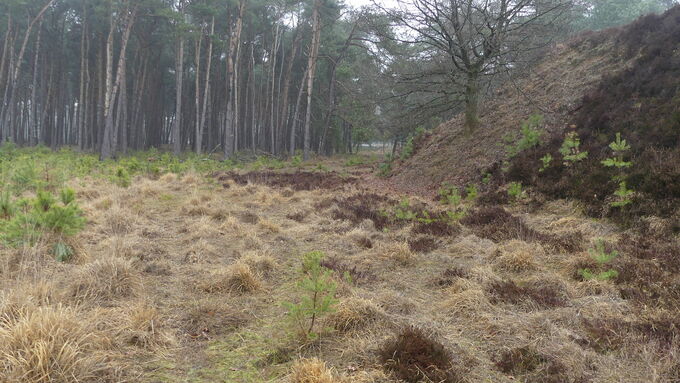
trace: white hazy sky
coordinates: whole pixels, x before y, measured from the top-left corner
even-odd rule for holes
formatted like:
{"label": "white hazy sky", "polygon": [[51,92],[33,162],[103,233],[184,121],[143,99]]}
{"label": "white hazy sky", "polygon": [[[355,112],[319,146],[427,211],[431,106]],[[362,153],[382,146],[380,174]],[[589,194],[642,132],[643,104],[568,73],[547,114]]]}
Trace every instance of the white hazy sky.
{"label": "white hazy sky", "polygon": [[[366,5],[370,5],[373,4],[373,0],[345,0],[344,2],[347,4],[352,6],[356,8]],[[378,3],[383,5],[384,6],[389,6],[394,4],[397,2],[394,0],[377,0]]]}

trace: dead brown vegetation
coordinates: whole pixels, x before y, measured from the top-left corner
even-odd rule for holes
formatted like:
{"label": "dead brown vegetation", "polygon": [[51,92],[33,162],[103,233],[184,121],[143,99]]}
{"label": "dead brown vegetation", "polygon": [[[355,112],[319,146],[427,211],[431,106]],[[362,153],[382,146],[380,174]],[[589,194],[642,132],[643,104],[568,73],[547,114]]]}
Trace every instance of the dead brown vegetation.
{"label": "dead brown vegetation", "polygon": [[347,185],[355,184],[358,180],[354,177],[344,177],[335,172],[322,173],[308,172],[302,172],[286,173],[267,171],[255,171],[242,174],[234,172],[228,172],[218,173],[213,176],[220,182],[225,182],[231,180],[239,185],[246,185],[250,183],[265,185],[272,187],[283,188],[290,188],[296,191],[304,190],[308,191],[318,189],[335,190]]}
{"label": "dead brown vegetation", "polygon": [[462,379],[455,370],[453,355],[443,344],[433,339],[421,329],[414,327],[406,327],[399,332],[396,337],[384,344],[379,351],[379,355],[384,367],[398,378],[410,383],[417,383],[425,379],[435,382],[448,383],[460,383]]}

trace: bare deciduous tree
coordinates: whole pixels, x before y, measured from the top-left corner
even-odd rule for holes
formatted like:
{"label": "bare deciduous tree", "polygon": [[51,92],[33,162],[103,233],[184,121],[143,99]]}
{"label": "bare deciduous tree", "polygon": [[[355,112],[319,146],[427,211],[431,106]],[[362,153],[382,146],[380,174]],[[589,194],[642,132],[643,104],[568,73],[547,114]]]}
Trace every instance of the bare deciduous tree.
{"label": "bare deciduous tree", "polygon": [[383,8],[393,22],[397,23],[404,37],[393,37],[398,40],[418,47],[417,54],[420,59],[426,59],[431,64],[427,69],[405,76],[404,80],[411,83],[410,92],[426,92],[438,94],[430,100],[462,101],[465,106],[465,123],[468,134],[473,132],[479,123],[479,106],[485,81],[520,64],[523,54],[533,51],[545,45],[546,39],[537,39],[536,33],[541,27],[552,23],[564,14],[571,2],[566,0],[399,0],[399,6],[393,9]]}

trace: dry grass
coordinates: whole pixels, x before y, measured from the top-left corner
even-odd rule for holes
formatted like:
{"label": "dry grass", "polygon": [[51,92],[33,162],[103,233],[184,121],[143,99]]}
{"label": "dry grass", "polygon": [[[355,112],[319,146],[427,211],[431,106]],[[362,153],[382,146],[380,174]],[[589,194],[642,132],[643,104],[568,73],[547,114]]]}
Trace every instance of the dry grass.
{"label": "dry grass", "polygon": [[340,383],[343,381],[338,378],[331,368],[327,367],[326,363],[316,358],[312,358],[308,359],[301,359],[296,361],[291,368],[290,383]]}
{"label": "dry grass", "polygon": [[274,234],[279,233],[281,230],[280,226],[276,224],[270,220],[266,218],[262,218],[257,222],[258,227],[266,232]]}
{"label": "dry grass", "polygon": [[263,286],[261,281],[257,274],[253,272],[250,266],[245,263],[240,262],[230,266],[223,272],[218,273],[208,280],[202,283],[201,288],[205,291],[210,293],[221,292],[227,292],[241,294],[253,292],[260,290]]}
{"label": "dry grass", "polygon": [[69,295],[79,302],[96,302],[103,304],[123,298],[127,298],[137,296],[141,289],[141,277],[133,265],[131,261],[120,258],[112,257],[106,257],[95,261],[84,266],[70,278]]}
{"label": "dry grass", "polygon": [[0,367],[0,381],[23,383],[72,383],[90,381],[102,381],[105,375],[106,363],[100,348],[105,343],[95,335],[94,329],[87,327],[88,322],[73,310],[62,306],[42,307],[22,313],[13,321],[9,323],[4,319],[0,321]]}
{"label": "dry grass", "polygon": [[274,257],[270,253],[269,251],[258,251],[249,253],[242,257],[240,261],[246,264],[260,276],[264,278],[269,277],[277,267],[277,263]]}
{"label": "dry grass", "polygon": [[111,235],[124,235],[133,231],[138,220],[138,216],[128,209],[126,209],[116,204],[112,204],[101,216],[102,223],[101,228],[104,234]]}
{"label": "dry grass", "polygon": [[406,242],[397,242],[388,244],[382,243],[379,244],[377,250],[379,256],[381,257],[390,259],[403,266],[408,266],[413,265],[417,262],[417,258],[415,254],[411,251],[410,245]]}
{"label": "dry grass", "polygon": [[499,269],[507,271],[518,272],[530,271],[538,269],[537,257],[545,256],[545,252],[540,244],[532,244],[518,240],[513,240],[503,244],[498,248],[497,253],[498,256],[496,265]]}
{"label": "dry grass", "polygon": [[340,332],[344,332],[356,330],[365,330],[370,325],[380,320],[386,314],[376,304],[369,300],[360,298],[350,298],[340,302],[333,312],[324,320],[327,326]]}
{"label": "dry grass", "polygon": [[209,339],[212,337],[221,335],[229,330],[233,330],[247,323],[249,319],[249,316],[226,303],[224,299],[220,297],[218,298],[203,298],[196,302],[190,303],[184,313],[181,319],[183,329],[191,339]]}
{"label": "dry grass", "polygon": [[176,341],[173,335],[168,329],[158,309],[144,302],[132,306],[127,311],[127,325],[123,330],[121,334],[125,343],[131,344],[141,348],[154,349],[161,347],[174,345]]}
{"label": "dry grass", "polygon": [[[590,257],[584,252],[555,252],[549,245],[510,239],[497,243],[472,235],[470,227],[463,227],[459,236],[412,235],[412,226],[392,225],[387,233],[376,229],[372,219],[333,220],[337,202],[360,191],[299,191],[288,197],[286,190],[261,186],[244,187],[228,181],[214,185],[181,179],[148,180],[139,176],[128,190],[85,182],[80,188],[100,191],[82,203],[89,223],[77,241],[90,258],[67,264],[55,262],[47,245],[13,251],[0,258],[0,315],[3,331],[0,348],[0,382],[151,381],[188,381],[198,376],[205,381],[256,381],[396,383],[397,369],[386,368],[379,355],[380,346],[410,325],[426,326],[431,339],[453,353],[455,375],[468,382],[535,383],[646,381],[672,383],[680,376],[676,299],[677,284],[667,272],[650,282],[640,286],[642,272],[625,281],[582,281],[572,276]],[[319,250],[327,254],[322,266],[331,269],[338,286],[338,304],[317,325],[335,330],[302,348],[290,344],[282,330],[286,317],[280,302],[299,299],[299,254]],[[55,330],[55,346],[43,346],[59,361],[55,368],[85,357],[68,381],[54,374],[42,380],[18,377],[5,356],[7,334],[39,311],[59,311],[65,327],[79,326],[73,334],[87,333],[72,344],[62,330]],[[528,226],[549,235],[581,230],[589,235],[610,230],[605,224],[579,217],[570,220],[551,211],[521,214]],[[407,241],[420,238],[432,239],[437,251],[413,250]],[[621,262],[612,266],[618,269],[644,264],[621,248]],[[426,353],[415,353],[424,362],[402,371],[423,378],[417,371],[430,368]],[[56,353],[58,342],[81,351],[75,359]],[[32,319],[31,325],[53,326],[49,315],[40,314],[42,319]],[[622,292],[631,290],[660,299],[622,297]],[[254,199],[248,188],[260,197],[268,193],[264,203]],[[614,244],[621,238],[614,231],[607,238]],[[506,360],[508,373],[501,371],[497,363]],[[431,382],[439,382],[445,377],[432,375]],[[313,359],[291,360],[297,354]],[[650,306],[643,314],[638,303]],[[444,364],[432,373],[446,371]],[[644,257],[645,265],[657,260]],[[531,353],[521,351],[529,344]],[[351,283],[342,278],[349,273]]]}
{"label": "dry grass", "polygon": [[159,182],[160,181],[164,183],[172,183],[176,182],[178,178],[176,174],[172,173],[166,173],[159,178]]}
{"label": "dry grass", "polygon": [[471,317],[475,317],[486,311],[491,311],[492,306],[488,299],[482,290],[476,289],[471,289],[452,294],[442,302],[442,308],[448,312],[457,315],[463,315]]}

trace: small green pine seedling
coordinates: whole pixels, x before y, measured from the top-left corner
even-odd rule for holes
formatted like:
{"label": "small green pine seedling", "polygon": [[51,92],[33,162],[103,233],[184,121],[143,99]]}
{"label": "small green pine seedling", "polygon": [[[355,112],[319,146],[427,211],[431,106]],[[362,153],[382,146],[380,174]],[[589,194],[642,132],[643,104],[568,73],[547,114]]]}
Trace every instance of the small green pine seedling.
{"label": "small green pine seedling", "polygon": [[632,162],[624,160],[625,152],[630,151],[630,146],[625,139],[621,139],[621,134],[617,132],[615,142],[610,143],[609,147],[613,151],[614,156],[606,159],[601,162],[605,167],[614,168],[618,170],[617,174],[611,177],[613,181],[618,182],[619,186],[617,190],[614,193],[617,199],[609,204],[613,207],[623,207],[632,203],[631,197],[634,193],[634,190],[627,189],[625,169],[632,166]]}
{"label": "small green pine seedling", "polygon": [[592,280],[607,281],[618,277],[618,272],[615,270],[610,270],[598,273],[594,273],[589,269],[581,269],[577,271],[581,277],[585,280]]}
{"label": "small green pine seedling", "polygon": [[485,184],[485,185],[490,183],[492,175],[488,172],[487,172],[482,175],[482,183]]}
{"label": "small green pine seedling", "polygon": [[520,182],[513,182],[511,183],[510,183],[507,190],[508,194],[512,199],[516,201],[520,199],[521,198],[523,194],[522,185]]}
{"label": "small green pine seedling", "polygon": [[55,200],[53,196],[48,192],[40,190],[37,194],[34,204],[35,208],[39,211],[45,212],[49,211],[51,207],[55,204]]}
{"label": "small green pine seedling", "polygon": [[540,168],[539,167],[539,172],[543,172],[548,169],[548,168],[551,164],[553,159],[552,155],[548,153],[540,159],[542,164]]}
{"label": "small green pine seedling", "polygon": [[614,193],[617,198],[616,201],[611,202],[611,206],[616,207],[622,207],[631,204],[632,202],[631,196],[634,194],[634,191],[627,188],[626,181],[619,181],[619,187]]}
{"label": "small green pine seedling", "polygon": [[[126,188],[130,186],[131,182],[130,174],[128,172],[124,167],[118,167],[115,172],[113,180],[115,184],[119,185],[118,186]],[[160,170],[158,170],[158,173],[160,173]]]}
{"label": "small green pine seedling", "polygon": [[[604,240],[600,239],[596,241],[595,248],[589,249],[590,256],[596,261],[599,267],[604,267],[612,261],[619,255],[615,249],[610,252],[606,251]],[[616,278],[618,276],[618,272],[612,269],[597,273],[587,268],[583,269],[579,269],[578,274],[585,280],[596,280],[605,281]]]}
{"label": "small green pine seedling", "polygon": [[458,221],[465,217],[467,213],[466,210],[462,209],[457,209],[455,210],[446,212],[448,220],[453,222],[457,222]]}
{"label": "small green pine seedling", "polygon": [[622,139],[620,133],[616,133],[616,138],[614,142],[610,143],[609,147],[611,148],[615,156],[611,158],[608,158],[602,161],[602,164],[607,167],[624,168],[629,168],[633,164],[624,160],[624,156],[626,151],[630,150],[630,146],[625,139]]}
{"label": "small green pine seedling", "polygon": [[303,258],[302,268],[304,279],[297,284],[304,294],[300,299],[299,303],[284,303],[284,307],[288,308],[288,315],[297,331],[305,340],[316,340],[320,335],[317,329],[319,318],[334,311],[333,306],[338,302],[335,298],[336,284],[332,279],[332,271],[322,266],[321,262],[325,256],[323,252],[315,251],[306,254]]}
{"label": "small green pine seedling", "polygon": [[605,242],[601,239],[597,239],[596,243],[594,248],[589,249],[589,252],[592,258],[600,265],[604,265],[610,262],[618,256],[618,253],[615,249],[608,253],[605,247]]}
{"label": "small green pine seedling", "polygon": [[74,202],[76,197],[76,194],[74,190],[70,188],[65,188],[61,190],[60,194],[60,198],[61,202],[65,205],[68,205]]}
{"label": "small green pine seedling", "polygon": [[55,244],[53,251],[54,251],[55,259],[59,262],[67,262],[73,255],[73,249],[68,245],[60,241]]}
{"label": "small green pine seedling", "polygon": [[559,150],[563,157],[565,166],[571,166],[578,162],[582,161],[588,157],[588,152],[586,151],[580,152],[580,139],[577,132],[569,132],[566,136],[560,149]]}
{"label": "small green pine seedling", "polygon": [[466,187],[466,199],[469,201],[474,201],[478,196],[478,189],[476,185],[472,184],[471,184]]}
{"label": "small green pine seedling", "polygon": [[292,157],[291,161],[291,165],[294,167],[300,167],[302,163],[302,156],[298,155],[296,155]]}
{"label": "small green pine seedling", "polygon": [[539,114],[535,114],[522,124],[521,131],[521,138],[513,145],[509,145],[506,149],[512,158],[521,152],[536,146],[540,145],[541,141],[540,140],[543,132],[539,128],[543,122],[543,116]]}
{"label": "small green pine seedling", "polygon": [[14,204],[11,199],[10,193],[6,191],[0,194],[0,219],[9,219],[15,214],[16,208]]}

